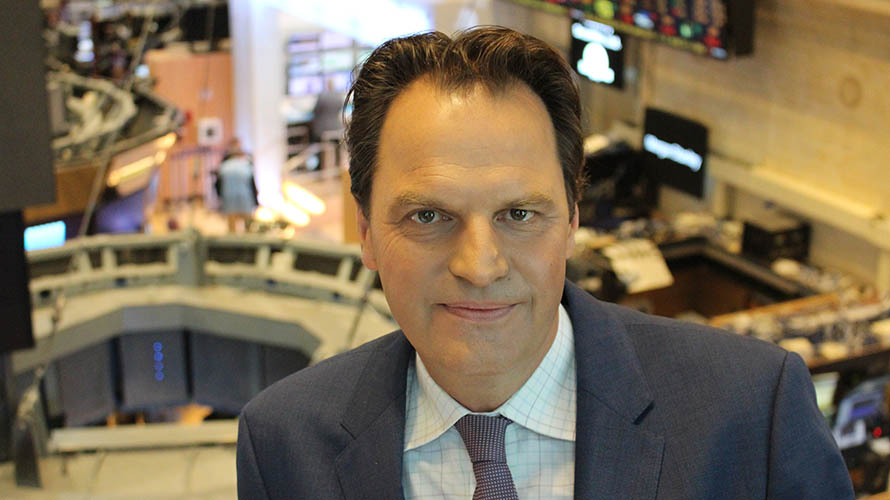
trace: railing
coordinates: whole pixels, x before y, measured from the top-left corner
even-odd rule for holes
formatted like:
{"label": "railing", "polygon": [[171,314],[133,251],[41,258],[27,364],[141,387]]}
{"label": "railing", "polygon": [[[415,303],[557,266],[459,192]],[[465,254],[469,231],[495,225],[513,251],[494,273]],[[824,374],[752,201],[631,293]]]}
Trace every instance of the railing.
{"label": "railing", "polygon": [[224,155],[224,148],[200,147],[181,149],[172,154],[166,167],[165,178],[166,182],[161,182],[165,187],[158,198],[176,203],[182,203],[197,200],[202,200],[204,206],[215,207],[218,203],[218,198],[212,183],[212,173],[217,170]]}
{"label": "railing", "polygon": [[371,290],[377,274],[362,266],[359,246],[281,239],[259,235],[203,236],[193,229],[165,235],[98,235],[70,241],[62,247],[28,252],[28,258],[31,277],[30,290],[34,309],[50,306],[61,293],[67,298],[91,292],[129,287],[169,284],[189,286],[222,285],[306,298],[356,304],[366,299],[381,313],[389,315],[389,310],[379,293]]}

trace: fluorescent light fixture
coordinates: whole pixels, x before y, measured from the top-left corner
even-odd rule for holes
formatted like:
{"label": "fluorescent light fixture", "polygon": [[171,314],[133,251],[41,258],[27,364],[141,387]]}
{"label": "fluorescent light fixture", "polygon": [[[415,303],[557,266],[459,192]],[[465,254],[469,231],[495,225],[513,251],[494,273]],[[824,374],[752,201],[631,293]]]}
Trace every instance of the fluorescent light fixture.
{"label": "fluorescent light fixture", "polygon": [[163,149],[168,149],[172,147],[176,143],[177,137],[174,132],[171,132],[156,140],[156,144],[158,148]]}
{"label": "fluorescent light fixture", "polygon": [[282,214],[288,221],[297,226],[304,227],[309,224],[310,218],[308,214],[292,203],[287,202],[282,205]]}
{"label": "fluorescent light fixture", "polygon": [[292,181],[285,181],[283,188],[286,198],[302,210],[313,215],[321,215],[326,209],[325,203],[315,195]]}
{"label": "fluorescent light fixture", "polygon": [[158,158],[162,161],[165,159],[165,153],[160,152],[144,157],[138,160],[125,165],[109,173],[107,183],[108,187],[115,187],[121,183],[138,176],[144,173],[159,163]]}
{"label": "fluorescent light fixture", "polygon": [[279,9],[307,22],[347,35],[366,44],[375,46],[391,38],[432,29],[433,25],[429,12],[433,6],[412,5],[407,2],[395,0],[376,0],[372,2],[365,0],[341,0],[337,2],[331,2],[327,0],[304,0],[296,3],[291,0],[263,0],[254,2],[257,8],[262,8],[263,4]]}
{"label": "fluorescent light fixture", "polygon": [[263,206],[258,206],[255,211],[253,217],[256,220],[263,222],[270,223],[275,221],[278,217],[278,213],[274,210],[270,208]]}

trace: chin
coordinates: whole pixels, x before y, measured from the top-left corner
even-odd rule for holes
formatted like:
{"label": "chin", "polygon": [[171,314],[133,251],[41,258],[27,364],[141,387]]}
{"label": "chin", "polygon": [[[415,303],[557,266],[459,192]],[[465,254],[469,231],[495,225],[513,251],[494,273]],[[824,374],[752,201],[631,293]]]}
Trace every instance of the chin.
{"label": "chin", "polygon": [[487,356],[478,351],[490,352],[492,347],[476,349],[472,352],[463,352],[455,354],[448,359],[446,367],[449,371],[465,376],[489,376],[498,375],[509,371],[512,365],[508,360],[503,358],[504,352],[498,352],[499,356],[495,357]]}

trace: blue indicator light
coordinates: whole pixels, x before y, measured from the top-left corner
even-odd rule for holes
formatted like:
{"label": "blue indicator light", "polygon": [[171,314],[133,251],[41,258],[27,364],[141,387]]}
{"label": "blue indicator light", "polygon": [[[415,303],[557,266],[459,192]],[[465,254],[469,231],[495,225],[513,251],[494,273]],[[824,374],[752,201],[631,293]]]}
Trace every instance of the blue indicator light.
{"label": "blue indicator light", "polygon": [[156,372],[155,375],[155,379],[159,381],[163,381],[164,379],[164,373],[162,372]]}
{"label": "blue indicator light", "polygon": [[155,342],[153,345],[153,349],[155,352],[159,352],[162,351],[163,347],[162,343],[158,342]]}
{"label": "blue indicator light", "polygon": [[155,361],[159,361],[163,360],[164,357],[162,353],[160,352],[155,352],[154,355],[154,359]]}
{"label": "blue indicator light", "polygon": [[159,372],[163,370],[164,366],[163,362],[159,361],[158,361],[154,363],[154,369]]}

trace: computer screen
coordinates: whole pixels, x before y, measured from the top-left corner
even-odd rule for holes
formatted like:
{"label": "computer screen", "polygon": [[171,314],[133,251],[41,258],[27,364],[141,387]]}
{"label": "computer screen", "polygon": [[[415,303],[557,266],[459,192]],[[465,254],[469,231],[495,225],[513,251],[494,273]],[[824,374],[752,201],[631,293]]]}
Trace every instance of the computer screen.
{"label": "computer screen", "polygon": [[623,39],[612,26],[590,20],[578,19],[571,24],[571,42],[570,63],[573,69],[580,75],[594,82],[618,88],[624,88],[624,61],[625,55]]}
{"label": "computer screen", "polygon": [[186,371],[185,342],[182,331],[160,331],[154,332],[125,333],[118,340],[122,395],[121,406],[125,411],[161,408],[186,403],[189,399]]}
{"label": "computer screen", "polygon": [[264,366],[264,385],[268,386],[289,375],[306,367],[310,361],[310,357],[306,354],[298,350],[282,347],[267,345],[263,346]]}
{"label": "computer screen", "polygon": [[28,227],[24,231],[24,247],[26,251],[36,250],[60,246],[65,243],[66,235],[66,225],[64,221],[56,221]]}
{"label": "computer screen", "polygon": [[66,426],[78,426],[101,422],[114,411],[116,406],[113,379],[112,343],[109,341],[87,347],[60,359],[56,363],[59,387]]}
{"label": "computer screen", "polygon": [[259,344],[204,333],[193,332],[189,333],[190,365],[194,402],[212,407],[217,412],[237,414],[245,404],[263,388],[262,352]]}
{"label": "computer screen", "polygon": [[708,129],[700,123],[668,112],[652,108],[646,108],[643,141],[643,157],[649,174],[660,184],[667,185],[699,198],[704,198],[704,181],[706,173],[708,149]]}

